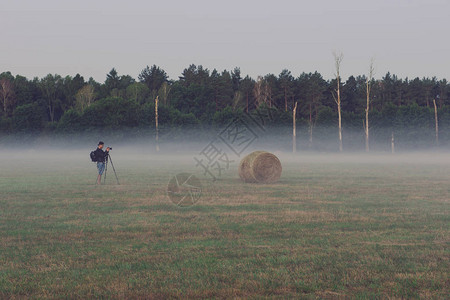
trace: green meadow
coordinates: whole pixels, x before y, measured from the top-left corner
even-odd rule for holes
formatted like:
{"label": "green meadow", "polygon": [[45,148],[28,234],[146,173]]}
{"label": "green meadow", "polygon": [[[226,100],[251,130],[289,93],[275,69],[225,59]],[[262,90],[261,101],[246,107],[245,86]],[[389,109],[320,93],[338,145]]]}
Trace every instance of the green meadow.
{"label": "green meadow", "polygon": [[360,298],[447,298],[450,293],[450,160],[443,154],[350,155],[304,154],[282,157],[283,173],[279,183],[264,185],[243,183],[238,179],[236,162],[213,185],[214,193],[205,192],[195,205],[184,207],[175,206],[167,196],[167,185],[171,177],[181,172],[198,172],[191,157],[154,155],[128,156],[112,154],[121,185],[117,185],[109,167],[105,186],[95,186],[96,166],[88,161],[87,153],[69,150],[63,155],[45,155],[41,152],[0,154],[0,298],[18,299],[27,298],[252,298]]}

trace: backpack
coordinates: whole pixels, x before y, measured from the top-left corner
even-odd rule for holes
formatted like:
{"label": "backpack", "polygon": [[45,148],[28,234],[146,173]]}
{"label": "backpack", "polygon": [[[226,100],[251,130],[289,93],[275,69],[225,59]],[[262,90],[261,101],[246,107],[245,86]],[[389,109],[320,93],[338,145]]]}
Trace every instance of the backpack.
{"label": "backpack", "polygon": [[90,157],[92,162],[97,162],[97,159],[95,151],[91,151],[90,153]]}

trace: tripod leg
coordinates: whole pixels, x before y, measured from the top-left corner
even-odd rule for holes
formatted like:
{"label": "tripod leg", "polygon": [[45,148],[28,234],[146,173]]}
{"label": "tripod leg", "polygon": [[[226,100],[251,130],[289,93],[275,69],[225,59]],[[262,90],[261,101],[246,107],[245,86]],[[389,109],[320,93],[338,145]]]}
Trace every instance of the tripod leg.
{"label": "tripod leg", "polygon": [[113,162],[110,156],[111,155],[107,155],[109,156],[109,160],[111,161],[111,165],[113,169],[114,175],[115,173],[116,180],[118,185],[120,185],[117,174],[116,173],[115,168],[113,164]]}

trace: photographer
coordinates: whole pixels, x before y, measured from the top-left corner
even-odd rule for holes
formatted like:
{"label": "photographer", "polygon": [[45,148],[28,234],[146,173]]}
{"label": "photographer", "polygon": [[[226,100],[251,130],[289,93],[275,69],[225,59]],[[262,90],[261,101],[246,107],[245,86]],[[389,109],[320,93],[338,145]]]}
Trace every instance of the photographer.
{"label": "photographer", "polygon": [[101,178],[103,173],[105,169],[105,164],[109,154],[110,147],[107,147],[105,152],[103,149],[104,145],[105,144],[101,141],[100,141],[97,148],[94,152],[97,164],[98,174],[97,180],[97,184],[100,185],[101,183]]}

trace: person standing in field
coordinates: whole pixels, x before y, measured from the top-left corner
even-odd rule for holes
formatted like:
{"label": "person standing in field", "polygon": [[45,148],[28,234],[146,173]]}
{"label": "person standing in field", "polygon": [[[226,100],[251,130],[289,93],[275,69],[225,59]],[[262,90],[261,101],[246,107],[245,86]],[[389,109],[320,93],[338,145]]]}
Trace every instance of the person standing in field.
{"label": "person standing in field", "polygon": [[100,141],[97,148],[94,152],[95,158],[96,159],[98,172],[97,183],[99,186],[101,183],[101,178],[105,169],[105,166],[106,162],[109,152],[110,148],[108,147],[107,146],[106,151],[103,150],[104,144],[104,142]]}

